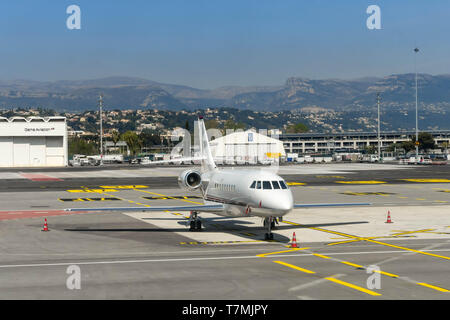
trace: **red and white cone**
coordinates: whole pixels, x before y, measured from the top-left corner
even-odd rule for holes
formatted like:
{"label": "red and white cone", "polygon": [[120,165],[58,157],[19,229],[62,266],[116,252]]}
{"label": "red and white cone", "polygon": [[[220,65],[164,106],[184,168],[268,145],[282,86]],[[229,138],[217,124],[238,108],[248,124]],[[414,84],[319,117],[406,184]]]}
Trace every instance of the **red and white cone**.
{"label": "red and white cone", "polygon": [[293,248],[298,248],[297,240],[296,239],[296,235],[294,231],[293,236],[290,247]]}
{"label": "red and white cone", "polygon": [[50,231],[48,228],[47,220],[45,217],[44,229],[40,230],[42,231],[46,231],[44,232]]}
{"label": "red and white cone", "polygon": [[384,223],[393,223],[392,219],[391,221],[390,211],[388,211],[387,221]]}

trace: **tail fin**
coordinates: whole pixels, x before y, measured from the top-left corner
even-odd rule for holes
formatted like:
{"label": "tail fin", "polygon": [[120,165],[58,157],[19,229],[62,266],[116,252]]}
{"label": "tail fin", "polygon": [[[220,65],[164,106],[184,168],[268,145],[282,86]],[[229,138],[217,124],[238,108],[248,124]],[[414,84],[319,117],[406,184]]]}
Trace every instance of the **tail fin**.
{"label": "tail fin", "polygon": [[202,116],[199,116],[198,122],[199,142],[200,150],[200,155],[202,158],[201,162],[202,170],[203,171],[208,171],[217,169],[217,167],[213,159],[211,152],[207,134],[203,118]]}

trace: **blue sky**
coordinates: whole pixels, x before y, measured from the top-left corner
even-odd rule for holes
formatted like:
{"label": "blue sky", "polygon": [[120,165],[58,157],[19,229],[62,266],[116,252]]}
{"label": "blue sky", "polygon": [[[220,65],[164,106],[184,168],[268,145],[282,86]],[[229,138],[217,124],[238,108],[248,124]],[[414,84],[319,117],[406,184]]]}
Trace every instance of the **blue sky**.
{"label": "blue sky", "polygon": [[[315,79],[334,78],[347,79],[368,76],[383,76],[395,73],[414,72],[414,55],[412,51],[416,43],[421,50],[417,58],[417,71],[435,74],[450,73],[450,1],[442,0],[337,1],[333,0],[270,0],[86,0],[5,0],[0,3],[0,37],[2,45],[0,52],[1,69],[0,80],[29,79],[34,80],[89,79],[117,75],[141,77],[161,82],[182,84],[202,88],[211,88],[228,85],[280,85],[291,75]],[[366,26],[366,7],[375,3],[381,7],[381,30],[368,30]],[[66,9],[71,3],[81,7],[81,30],[67,30],[66,25]]]}

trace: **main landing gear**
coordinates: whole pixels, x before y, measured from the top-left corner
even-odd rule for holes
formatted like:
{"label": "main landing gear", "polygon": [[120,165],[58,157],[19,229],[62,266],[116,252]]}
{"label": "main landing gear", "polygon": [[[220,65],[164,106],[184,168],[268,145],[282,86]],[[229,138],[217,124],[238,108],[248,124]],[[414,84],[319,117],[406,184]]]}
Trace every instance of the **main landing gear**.
{"label": "main landing gear", "polygon": [[270,231],[275,228],[275,219],[272,217],[266,217],[268,218],[264,218],[264,227],[267,227],[268,231],[266,234],[265,232],[265,236],[264,240],[273,240],[273,233]]}
{"label": "main landing gear", "polygon": [[198,218],[198,212],[195,211],[191,211],[190,214],[189,222],[190,226],[189,231],[201,231],[202,227],[202,224],[200,218]]}

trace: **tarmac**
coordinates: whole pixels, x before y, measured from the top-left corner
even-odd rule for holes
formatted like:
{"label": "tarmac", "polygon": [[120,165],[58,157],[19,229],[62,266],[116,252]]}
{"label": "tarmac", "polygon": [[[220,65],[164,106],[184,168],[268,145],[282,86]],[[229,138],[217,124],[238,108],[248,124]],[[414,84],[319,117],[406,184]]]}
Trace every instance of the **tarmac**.
{"label": "tarmac", "polygon": [[[371,207],[297,209],[288,214],[275,228],[273,241],[265,241],[261,218],[254,217],[230,219],[209,214],[201,214],[204,228],[201,232],[188,232],[186,212],[132,212],[73,213],[62,210],[67,208],[112,207],[139,207],[201,203],[200,193],[188,193],[176,186],[176,175],[187,167],[138,168],[114,167],[81,170],[77,168],[2,171],[0,186],[0,235],[0,299],[288,299],[450,299],[450,166],[414,166],[351,164],[293,165],[280,167],[280,173],[290,185],[296,203],[353,202],[371,202]],[[80,270],[80,288],[69,288],[73,265]],[[290,242],[295,231],[298,248],[290,248]],[[45,217],[48,221],[50,232],[42,232]],[[388,212],[393,223],[386,223]]]}

